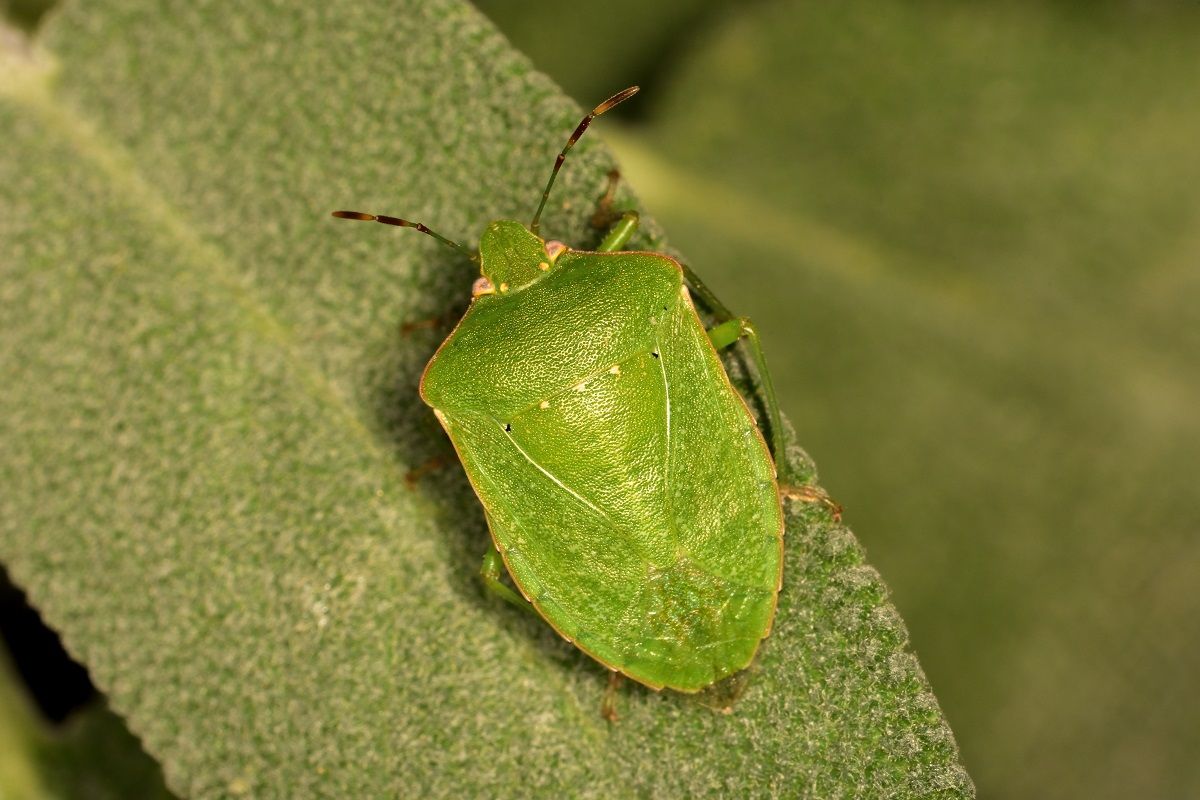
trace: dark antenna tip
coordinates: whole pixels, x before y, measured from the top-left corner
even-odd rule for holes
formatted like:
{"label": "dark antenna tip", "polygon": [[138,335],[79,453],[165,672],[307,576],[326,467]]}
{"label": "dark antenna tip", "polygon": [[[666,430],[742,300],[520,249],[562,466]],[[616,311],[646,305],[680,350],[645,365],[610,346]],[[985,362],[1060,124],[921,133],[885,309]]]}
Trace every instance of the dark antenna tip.
{"label": "dark antenna tip", "polygon": [[594,118],[606,112],[625,100],[633,96],[640,90],[635,84],[611,96],[598,105],[582,119],[557,157],[537,210],[530,225],[530,231],[537,236],[539,230],[540,220],[549,196],[552,187],[565,159],[567,154],[587,129]]}
{"label": "dark antenna tip", "polygon": [[640,87],[636,85],[627,88],[615,94],[600,104],[594,111],[594,115],[598,116],[609,110],[613,107],[628,99],[639,92]]}
{"label": "dark antenna tip", "polygon": [[479,263],[479,255],[463,245],[447,238],[429,228],[422,223],[385,215],[377,215],[354,211],[339,210],[332,212],[332,216],[336,218],[363,221],[373,221],[399,227],[413,228],[436,239],[446,245],[459,250],[465,254],[474,262]]}

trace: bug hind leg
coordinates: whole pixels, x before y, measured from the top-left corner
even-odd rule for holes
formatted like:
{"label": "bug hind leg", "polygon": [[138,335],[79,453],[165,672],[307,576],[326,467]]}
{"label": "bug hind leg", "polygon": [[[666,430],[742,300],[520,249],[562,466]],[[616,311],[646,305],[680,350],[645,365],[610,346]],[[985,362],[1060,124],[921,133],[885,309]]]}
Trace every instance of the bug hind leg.
{"label": "bug hind leg", "polygon": [[499,552],[493,544],[483,558],[480,570],[480,577],[485,589],[488,593],[501,599],[508,603],[536,616],[538,615],[531,603],[502,581],[506,568]]}
{"label": "bug hind leg", "polygon": [[446,466],[447,460],[445,456],[438,455],[430,458],[418,466],[407,471],[404,475],[404,482],[409,490],[415,490],[419,482],[426,475],[438,471]]}
{"label": "bug hind leg", "polygon": [[832,499],[823,488],[810,484],[792,485],[780,484],[781,496],[785,499],[820,505],[826,509],[835,523],[841,523],[843,509],[841,505]]}
{"label": "bug hind leg", "polygon": [[[720,321],[708,330],[709,339],[717,351],[730,347],[744,338],[747,342],[756,372],[758,392],[767,416],[769,428],[771,450],[780,479],[786,479],[789,473],[786,455],[786,443],[782,423],[782,418],[770,373],[768,369],[757,330],[749,319],[744,317],[730,318]],[[715,316],[730,313],[713,298],[721,310],[713,309]]]}
{"label": "bug hind leg", "polygon": [[694,696],[696,702],[714,712],[726,715],[732,714],[736,703],[743,697],[752,683],[754,666],[751,666],[721,680],[709,687]]}
{"label": "bug hind leg", "polygon": [[619,697],[620,687],[622,686],[624,677],[621,673],[614,670],[610,672],[608,682],[601,705],[601,716],[610,723],[616,723],[619,719],[619,714],[617,708]]}

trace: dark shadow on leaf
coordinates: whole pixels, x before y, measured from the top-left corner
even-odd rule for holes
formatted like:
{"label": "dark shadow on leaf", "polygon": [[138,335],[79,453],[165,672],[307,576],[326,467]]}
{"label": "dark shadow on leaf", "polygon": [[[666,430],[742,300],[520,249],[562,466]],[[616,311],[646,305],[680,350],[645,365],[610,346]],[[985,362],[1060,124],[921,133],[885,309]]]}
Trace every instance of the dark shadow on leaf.
{"label": "dark shadow on leaf", "polygon": [[594,674],[597,714],[607,676],[603,667],[558,636],[549,625],[486,594],[479,579],[480,562],[490,543],[484,512],[469,483],[451,443],[430,408],[419,397],[419,383],[425,366],[469,306],[469,287],[479,272],[472,262],[449,255],[432,267],[450,277],[427,295],[424,306],[433,310],[429,317],[418,319],[397,319],[389,326],[386,338],[377,342],[363,355],[369,366],[367,382],[377,435],[394,458],[397,468],[407,473],[417,472],[408,491],[420,492],[433,499],[439,510],[439,528],[446,530],[445,556],[452,566],[452,589],[468,603],[488,608],[499,625],[529,637],[548,660],[569,671],[585,670]]}

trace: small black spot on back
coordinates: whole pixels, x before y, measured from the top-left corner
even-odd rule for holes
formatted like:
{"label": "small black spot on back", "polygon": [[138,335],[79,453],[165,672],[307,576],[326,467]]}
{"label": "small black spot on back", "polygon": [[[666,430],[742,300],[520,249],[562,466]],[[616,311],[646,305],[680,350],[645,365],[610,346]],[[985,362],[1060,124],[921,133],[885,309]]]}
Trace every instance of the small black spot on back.
{"label": "small black spot on back", "polygon": [[510,423],[506,423],[505,426],[505,431],[507,432],[511,432],[512,428]]}
{"label": "small black spot on back", "polygon": [[652,351],[651,354],[656,359],[660,357],[660,353],[657,351]]}

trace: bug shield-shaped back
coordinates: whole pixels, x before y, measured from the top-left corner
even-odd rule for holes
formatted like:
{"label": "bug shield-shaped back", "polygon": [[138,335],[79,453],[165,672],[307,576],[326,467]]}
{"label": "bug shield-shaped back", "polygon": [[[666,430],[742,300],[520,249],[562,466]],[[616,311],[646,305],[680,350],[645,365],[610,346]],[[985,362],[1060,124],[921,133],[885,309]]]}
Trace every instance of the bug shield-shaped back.
{"label": "bug shield-shaped back", "polygon": [[550,265],[550,259],[546,252],[544,240],[532,233],[521,223],[510,220],[499,220],[491,223],[482,235],[480,244],[481,274],[490,283],[493,290],[502,293],[525,288],[543,276]]}

